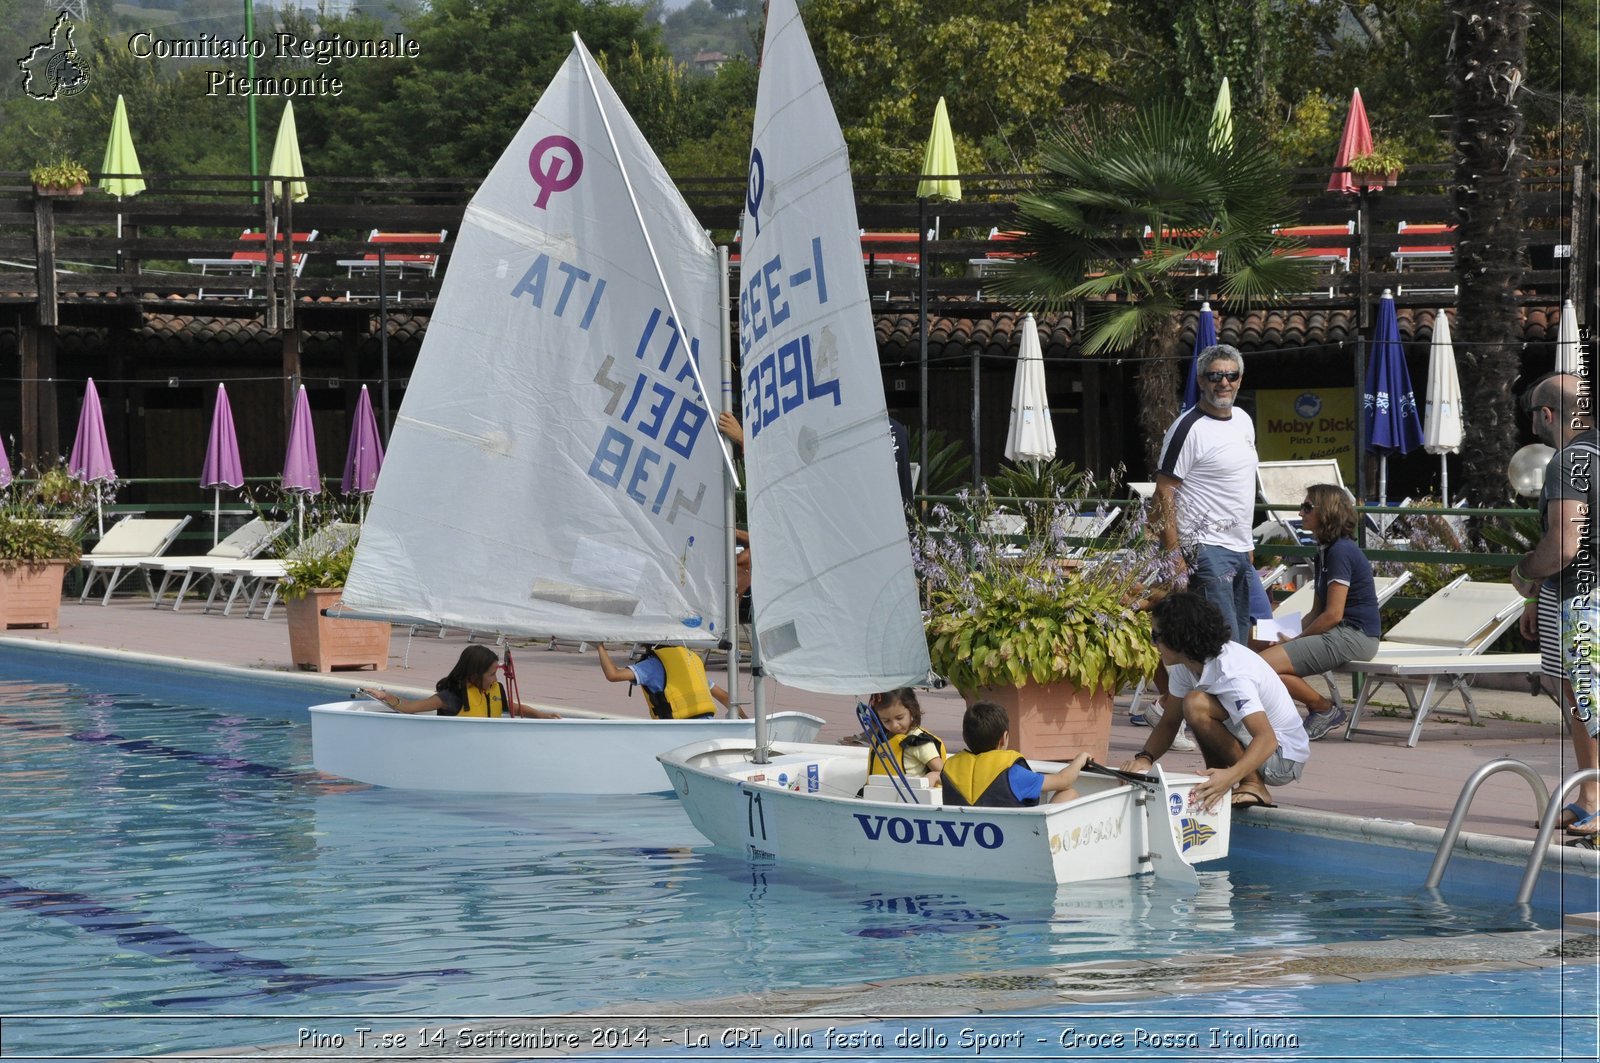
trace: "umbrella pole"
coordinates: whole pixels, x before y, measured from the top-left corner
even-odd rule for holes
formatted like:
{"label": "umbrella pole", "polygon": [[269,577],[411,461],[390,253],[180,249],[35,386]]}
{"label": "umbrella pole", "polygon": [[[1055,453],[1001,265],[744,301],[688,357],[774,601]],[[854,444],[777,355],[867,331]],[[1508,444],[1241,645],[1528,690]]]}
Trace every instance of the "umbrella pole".
{"label": "umbrella pole", "polygon": [[213,547],[217,545],[220,539],[220,488],[214,488],[213,527]]}
{"label": "umbrella pole", "polygon": [[1441,502],[1444,508],[1450,508],[1450,495],[1448,487],[1448,454],[1441,454]]}
{"label": "umbrella pole", "polygon": [[95,487],[95,495],[97,518],[97,527],[98,533],[102,538],[104,535],[103,512],[103,503],[100,483],[96,480]]}
{"label": "umbrella pole", "polygon": [[1379,454],[1378,469],[1378,503],[1379,507],[1387,505],[1386,497],[1387,479],[1387,452]]}
{"label": "umbrella pole", "polygon": [[928,302],[928,265],[926,255],[927,233],[927,197],[919,197],[919,251],[918,255],[919,275],[919,353],[920,375],[920,418],[921,432],[917,493],[928,494],[929,433]]}

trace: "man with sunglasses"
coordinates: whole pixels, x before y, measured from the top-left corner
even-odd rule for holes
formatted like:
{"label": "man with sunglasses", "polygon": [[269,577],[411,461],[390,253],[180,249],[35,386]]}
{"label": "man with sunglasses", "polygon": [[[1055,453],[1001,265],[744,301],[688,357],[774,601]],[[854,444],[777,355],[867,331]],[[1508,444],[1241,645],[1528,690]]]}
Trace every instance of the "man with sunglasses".
{"label": "man with sunglasses", "polygon": [[1250,629],[1250,580],[1258,459],[1253,422],[1248,414],[1234,407],[1243,374],[1243,355],[1231,345],[1217,344],[1203,349],[1195,362],[1200,394],[1198,404],[1178,416],[1166,433],[1158,460],[1155,515],[1165,549],[1180,552],[1179,571],[1188,570],[1188,588],[1204,596],[1219,608],[1229,625],[1233,642],[1246,642]]}
{"label": "man with sunglasses", "polygon": [[[1597,584],[1595,515],[1600,508],[1600,434],[1595,427],[1592,390],[1582,378],[1571,374],[1550,374],[1529,389],[1526,401],[1536,438],[1556,450],[1547,467],[1540,502],[1543,536],[1511,571],[1511,582],[1527,600],[1520,626],[1524,636],[1541,644],[1541,672],[1557,681],[1562,701],[1572,715],[1571,731],[1577,770],[1600,767],[1600,709],[1596,682],[1600,664],[1600,589]],[[1593,849],[1600,834],[1600,783],[1589,779],[1576,790],[1576,799],[1564,808],[1560,823],[1580,844]]]}

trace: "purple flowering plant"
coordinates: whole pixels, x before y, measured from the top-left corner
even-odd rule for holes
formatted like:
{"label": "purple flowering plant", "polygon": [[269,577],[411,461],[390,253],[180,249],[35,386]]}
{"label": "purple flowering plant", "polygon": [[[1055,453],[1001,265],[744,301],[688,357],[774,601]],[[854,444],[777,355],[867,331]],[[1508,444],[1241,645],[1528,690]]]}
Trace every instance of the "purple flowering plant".
{"label": "purple flowering plant", "polygon": [[1154,590],[1172,585],[1176,568],[1148,524],[1143,506],[1136,507],[1087,544],[1080,537],[1088,516],[1107,517],[1105,503],[1086,494],[1093,486],[1087,482],[1063,489],[1050,498],[1008,499],[1005,508],[987,489],[958,495],[954,506],[936,505],[914,536],[913,551],[927,606],[926,628],[933,668],[960,689],[1068,682],[1085,689],[1120,689],[1152,674],[1159,658],[1151,642],[1149,615],[1142,607]]}

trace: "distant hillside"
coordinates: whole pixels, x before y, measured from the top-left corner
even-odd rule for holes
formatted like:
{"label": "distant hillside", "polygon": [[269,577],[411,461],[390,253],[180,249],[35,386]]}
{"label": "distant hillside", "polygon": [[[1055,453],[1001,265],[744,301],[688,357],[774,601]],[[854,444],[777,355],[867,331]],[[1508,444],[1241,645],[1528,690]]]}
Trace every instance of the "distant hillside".
{"label": "distant hillside", "polygon": [[663,22],[663,40],[675,58],[684,62],[691,62],[695,55],[704,52],[721,52],[729,56],[755,57],[758,47],[763,5],[762,0],[690,0],[676,10],[667,10]]}

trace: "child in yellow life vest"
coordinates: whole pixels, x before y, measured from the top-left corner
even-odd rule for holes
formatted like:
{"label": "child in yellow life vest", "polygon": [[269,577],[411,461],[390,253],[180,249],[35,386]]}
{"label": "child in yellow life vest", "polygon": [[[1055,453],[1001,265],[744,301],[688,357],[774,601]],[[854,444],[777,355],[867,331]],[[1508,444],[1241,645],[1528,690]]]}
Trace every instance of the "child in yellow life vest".
{"label": "child in yellow life vest", "polygon": [[1032,770],[1020,754],[1009,749],[1009,727],[1004,708],[992,702],[977,702],[967,709],[963,721],[963,736],[968,749],[946,758],[943,776],[944,804],[983,807],[1016,807],[1038,805],[1044,793],[1052,793],[1051,803],[1070,801],[1079,796],[1072,785],[1089,759],[1087,753],[1080,753],[1065,769],[1048,775]]}
{"label": "child in yellow life vest", "polygon": [[447,716],[499,717],[505,715],[556,720],[557,715],[511,701],[499,680],[500,666],[498,655],[485,646],[474,644],[465,648],[449,675],[438,681],[434,695],[418,700],[407,700],[381,689],[357,688],[359,693],[375,698],[398,712],[410,714],[432,712]]}
{"label": "child in yellow life vest", "polygon": [[630,665],[620,666],[614,663],[605,645],[597,643],[597,651],[603,674],[608,681],[635,683],[644,688],[652,717],[660,719],[686,719],[709,718],[716,714],[717,702],[726,707],[730,700],[727,691],[707,678],[703,664],[698,655],[684,647],[656,646],[642,659]]}
{"label": "child in yellow life vest", "polygon": [[[891,752],[908,778],[928,777],[930,786],[938,786],[946,752],[943,741],[921,727],[922,713],[915,692],[907,687],[872,695],[870,703],[888,735]],[[868,773],[893,775],[891,768],[879,754],[873,753]]]}

